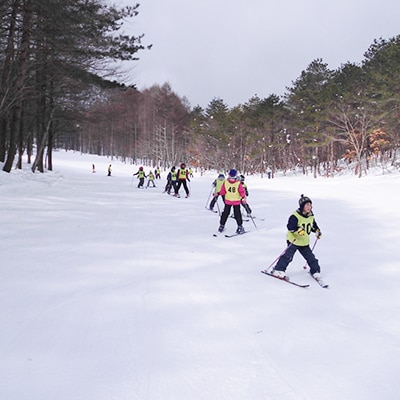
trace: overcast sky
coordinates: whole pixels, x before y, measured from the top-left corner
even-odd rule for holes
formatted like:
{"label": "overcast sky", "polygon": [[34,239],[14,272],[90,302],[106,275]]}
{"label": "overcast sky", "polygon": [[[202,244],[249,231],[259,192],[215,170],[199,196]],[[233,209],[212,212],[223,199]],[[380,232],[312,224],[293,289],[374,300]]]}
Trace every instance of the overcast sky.
{"label": "overcast sky", "polygon": [[277,0],[273,1],[263,0],[137,0],[140,4],[138,16],[125,26],[125,32],[136,35],[144,33],[143,45],[153,44],[152,50],[139,52],[140,61],[130,64],[130,83],[135,83],[140,90],[151,86],[168,82],[178,95],[187,97],[192,107],[199,105],[205,109],[213,98],[220,98],[230,107],[245,103],[254,95],[265,98],[272,94],[283,95],[292,84],[314,59],[321,58],[333,70],[348,61],[359,63],[374,39],[388,39],[400,34],[400,0]]}

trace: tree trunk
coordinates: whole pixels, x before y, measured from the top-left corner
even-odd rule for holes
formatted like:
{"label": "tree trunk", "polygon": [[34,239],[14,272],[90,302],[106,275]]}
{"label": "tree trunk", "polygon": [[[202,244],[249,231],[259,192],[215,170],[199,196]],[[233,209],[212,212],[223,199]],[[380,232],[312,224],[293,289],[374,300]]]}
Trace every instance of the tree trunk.
{"label": "tree trunk", "polygon": [[[15,50],[16,46],[15,43],[16,24],[20,2],[19,0],[16,0],[12,3],[11,8],[8,32],[7,45],[5,51],[2,71],[0,89],[0,162],[4,162],[6,158],[7,148],[7,133],[10,125],[6,122],[9,117],[9,113],[6,109],[11,102],[10,98],[13,92],[10,87],[12,70],[11,66],[15,58]],[[3,167],[3,171],[10,172],[11,168],[8,170],[10,162],[8,158],[6,170]],[[13,162],[13,158],[15,155],[15,151],[11,161],[11,167]]]}
{"label": "tree trunk", "polygon": [[23,115],[24,111],[25,79],[27,72],[30,49],[30,42],[32,31],[32,22],[33,18],[32,11],[32,0],[25,0],[23,8],[23,29],[21,41],[21,47],[19,69],[17,80],[17,95],[18,95],[16,107],[17,107],[16,114],[17,143],[19,155],[19,162],[17,167],[21,169],[22,167],[22,156],[24,149],[24,128]]}

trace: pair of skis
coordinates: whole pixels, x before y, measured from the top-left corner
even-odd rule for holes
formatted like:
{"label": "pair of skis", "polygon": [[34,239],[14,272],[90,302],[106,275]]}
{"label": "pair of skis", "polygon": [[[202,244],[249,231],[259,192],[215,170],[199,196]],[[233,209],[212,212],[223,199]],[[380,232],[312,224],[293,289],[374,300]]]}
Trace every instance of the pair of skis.
{"label": "pair of skis", "polygon": [[[301,284],[294,281],[288,280],[290,279],[286,277],[284,278],[280,278],[272,274],[266,270],[262,270],[261,272],[267,275],[282,281],[284,281],[295,286],[303,288],[307,288],[311,285],[307,284]],[[314,278],[314,277],[310,275],[322,288],[329,288],[329,285],[325,283],[322,279],[318,278]]]}
{"label": "pair of skis", "polygon": [[[241,233],[227,234],[223,235],[227,238],[230,238],[243,235],[250,232],[251,231],[245,231]],[[213,236],[216,237],[221,236],[219,235],[223,232],[216,232],[218,233],[214,233]]]}

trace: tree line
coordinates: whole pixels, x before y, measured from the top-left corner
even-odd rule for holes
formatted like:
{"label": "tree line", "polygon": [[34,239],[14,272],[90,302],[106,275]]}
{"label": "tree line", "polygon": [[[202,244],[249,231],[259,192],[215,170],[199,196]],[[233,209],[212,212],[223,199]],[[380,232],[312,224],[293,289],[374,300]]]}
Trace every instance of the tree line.
{"label": "tree line", "polygon": [[117,9],[94,0],[9,0],[0,3],[0,45],[3,50],[0,57],[0,162],[4,162],[3,170],[9,172],[14,164],[21,169],[22,156],[26,154],[34,172],[52,168],[52,149],[56,148],[108,156],[128,162],[167,168],[183,161],[197,168],[225,170],[234,167],[245,173],[258,173],[297,170],[318,175],[333,176],[347,163],[359,177],[372,165],[387,166],[396,162],[399,145],[399,104],[400,35],[390,39],[376,39],[366,51],[360,64],[347,62],[334,71],[321,59],[313,60],[281,97],[272,94],[266,98],[253,97],[245,103],[229,108],[221,98],[213,98],[205,109],[198,106],[192,108],[187,98],[178,96],[168,83],[141,90],[106,78],[116,74],[109,67],[110,60],[129,60],[138,62],[137,52],[152,47],[142,45],[143,35],[130,37],[116,34],[124,21],[137,15],[139,5]]}
{"label": "tree line", "polygon": [[347,62],[334,71],[321,59],[313,60],[288,89],[282,98],[273,94],[263,99],[254,96],[245,104],[228,109],[222,100],[214,99],[205,110],[196,107],[191,113],[190,127],[194,144],[196,161],[207,167],[228,169],[233,164],[242,171],[250,173],[263,173],[268,170],[273,174],[277,171],[301,170],[305,173],[330,176],[350,166],[359,177],[373,165],[396,165],[400,134],[399,125],[400,119],[400,83],[398,79],[400,68],[400,36],[388,39],[376,39],[365,53],[363,61],[359,64]]}
{"label": "tree line", "polygon": [[2,0],[0,5],[0,162],[4,162],[3,171],[10,172],[15,161],[17,168],[21,168],[23,154],[27,154],[28,162],[32,164],[32,171],[38,170],[43,172],[46,164],[48,169],[52,169],[52,150],[59,139],[72,133],[78,135],[80,123],[91,104],[104,96],[102,92],[110,88],[121,88],[125,85],[106,79],[115,72],[110,66],[110,61],[119,61],[136,60],[136,53],[146,48],[142,43],[143,35],[129,36],[118,33],[124,21],[137,15],[139,5],[120,7],[112,6],[101,0]]}
{"label": "tree line", "polygon": [[198,106],[191,108],[187,99],[178,97],[169,84],[155,85],[141,92],[135,89],[119,90],[110,90],[109,95],[88,110],[84,139],[80,144],[80,151],[120,157],[131,162],[168,167],[182,161],[203,169],[227,170],[233,166],[245,173],[264,173],[268,170],[272,175],[277,171],[301,170],[306,174],[331,176],[350,166],[359,177],[372,166],[380,165],[384,167],[396,164],[400,136],[399,127],[400,83],[398,79],[400,68],[400,35],[389,40],[381,39],[375,40],[364,55],[363,61],[359,64],[347,62],[334,71],[321,59],[313,60],[288,89],[282,98],[274,94],[262,99],[255,96],[245,103],[229,108],[221,98],[213,98],[205,109]]}

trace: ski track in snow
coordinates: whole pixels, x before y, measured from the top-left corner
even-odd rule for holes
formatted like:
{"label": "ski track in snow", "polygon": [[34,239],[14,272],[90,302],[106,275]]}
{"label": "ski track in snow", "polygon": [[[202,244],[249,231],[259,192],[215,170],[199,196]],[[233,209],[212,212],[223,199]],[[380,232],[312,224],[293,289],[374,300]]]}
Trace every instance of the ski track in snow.
{"label": "ski track in snow", "polygon": [[[259,230],[238,238],[212,237],[219,224],[219,216],[204,209],[215,174],[191,179],[191,197],[178,199],[163,193],[166,171],[155,189],[137,189],[132,174],[137,168],[113,161],[113,177],[106,177],[108,159],[59,151],[54,158],[56,172],[41,174],[17,171],[0,175],[0,197],[3,211],[0,244],[2,259],[0,266],[0,376],[0,398],[11,400],[74,399],[206,400],[210,399],[327,400],[348,399],[356,400],[395,399],[400,389],[397,376],[400,325],[396,317],[400,303],[398,260],[393,258],[399,234],[395,228],[397,211],[396,198],[399,176],[374,176],[358,180],[352,177],[330,179],[301,177],[278,177],[274,181],[248,176],[249,202],[255,214],[265,216],[265,221],[255,220]],[[303,270],[304,261],[297,255],[286,272],[297,282],[309,283],[311,288],[299,289],[260,274],[285,247],[285,224],[302,192],[313,198],[314,212],[324,235],[315,248],[329,290],[321,289]],[[236,228],[235,220],[228,219],[225,233],[233,233]],[[244,224],[247,230],[256,229],[250,220]],[[91,162],[96,163],[97,173],[91,174]]]}

